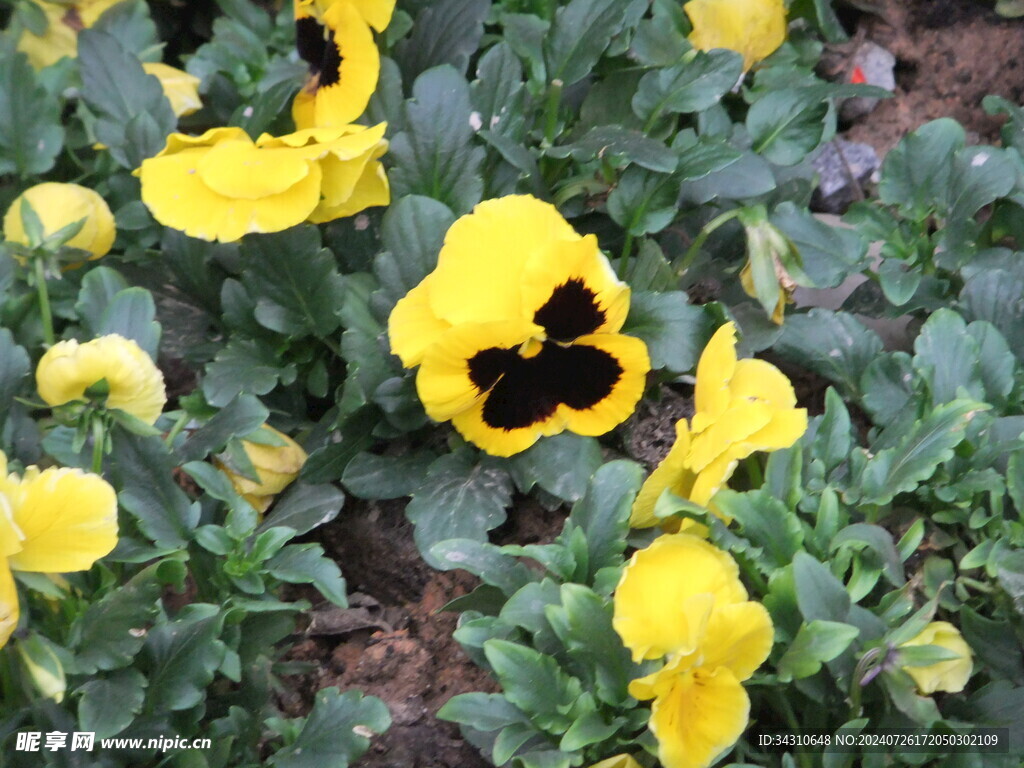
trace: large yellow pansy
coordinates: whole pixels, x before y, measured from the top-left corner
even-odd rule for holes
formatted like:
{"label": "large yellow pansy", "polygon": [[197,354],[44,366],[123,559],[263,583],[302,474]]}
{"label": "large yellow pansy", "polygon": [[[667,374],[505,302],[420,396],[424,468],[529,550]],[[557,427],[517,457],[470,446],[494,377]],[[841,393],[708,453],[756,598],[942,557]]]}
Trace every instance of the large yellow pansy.
{"label": "large yellow pansy", "polygon": [[388,321],[392,349],[407,367],[420,366],[416,386],[427,413],[437,421],[449,420],[466,439],[495,455],[509,456],[531,446],[539,437],[567,430],[586,435],[602,435],[629,417],[642,394],[650,362],[644,342],[619,333],[628,312],[629,288],[614,275],[593,236],[580,237],[552,206],[529,196],[512,196],[483,202],[449,228],[434,271],[397,304]]}
{"label": "large yellow pansy", "polygon": [[102,380],[106,380],[108,391],[106,406],[124,411],[149,424],[156,423],[166,403],[166,393],[162,374],[147,353],[134,341],[112,333],[83,343],[72,340],[59,341],[42,356],[36,370],[37,388],[42,399],[52,407],[85,398],[87,390]]}
{"label": "large yellow pansy", "polygon": [[89,251],[91,260],[100,258],[109,252],[116,238],[115,218],[104,199],[92,189],[69,183],[46,182],[32,186],[17,197],[7,210],[3,220],[4,239],[24,245],[29,245],[28,236],[24,229],[21,212],[22,202],[27,201],[42,224],[44,237],[48,237],[64,227],[82,219],[83,223],[77,234],[66,242],[67,246]]}
{"label": "large yellow pansy", "polygon": [[683,6],[694,28],[689,39],[694,48],[705,51],[716,49],[731,49],[744,56],[744,70],[748,70],[756,63],[774,52],[786,40],[786,9],[784,0],[691,0]]}

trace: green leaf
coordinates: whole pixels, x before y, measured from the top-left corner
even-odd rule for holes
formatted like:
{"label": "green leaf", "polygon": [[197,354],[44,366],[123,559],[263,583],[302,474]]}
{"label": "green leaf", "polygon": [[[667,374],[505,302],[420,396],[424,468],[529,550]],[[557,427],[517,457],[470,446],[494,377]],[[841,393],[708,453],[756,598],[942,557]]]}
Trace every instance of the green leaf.
{"label": "green leaf", "polygon": [[281,358],[270,344],[250,339],[235,337],[230,340],[226,346],[219,351],[213,361],[206,365],[206,375],[203,380],[203,393],[210,404],[219,407],[225,406],[241,393],[245,392],[257,395],[267,394],[279,383],[288,384],[295,380],[296,373],[295,366],[290,363],[282,365]]}
{"label": "green leaf", "polygon": [[928,318],[914,344],[914,366],[929,385],[932,396],[932,403],[936,405],[954,400],[958,395],[958,390],[964,388],[967,397],[978,398],[984,397],[984,387],[980,377],[979,362],[980,352],[977,342],[966,331],[967,324],[959,314],[947,308],[940,308]]}
{"label": "green leaf", "polygon": [[151,628],[146,638],[143,653],[143,666],[149,680],[146,701],[147,708],[158,711],[178,711],[188,709],[203,701],[206,687],[212,682],[215,672],[223,661],[225,646],[219,637],[225,616],[220,606],[201,603],[188,604],[179,611],[174,620],[159,624]]}
{"label": "green leaf", "polygon": [[953,153],[964,146],[965,138],[964,129],[952,118],[943,118],[925,124],[904,138],[887,156],[882,166],[879,193],[880,200],[887,205],[897,205],[905,214],[921,219],[936,204],[937,196],[943,195],[949,186],[953,167]]}
{"label": "green leaf", "polygon": [[322,248],[319,230],[312,226],[303,226],[276,233],[246,237],[242,243],[242,257],[247,265],[242,280],[250,295],[257,300],[255,315],[257,321],[266,328],[286,335],[297,336],[312,334],[322,338],[331,334],[340,325],[337,311],[342,299],[342,280],[332,253]]}
{"label": "green leaf", "polygon": [[769,574],[776,568],[792,562],[794,554],[801,549],[803,541],[803,530],[798,517],[781,500],[763,492],[738,493],[728,489],[723,489],[715,496],[715,504],[727,515],[736,519],[741,529],[742,535],[762,551],[766,566],[764,570]]}
{"label": "green leaf", "polygon": [[14,397],[20,393],[31,370],[30,360],[27,351],[22,347],[16,344],[10,330],[0,327],[0,427],[2,427],[12,406],[15,404]]}
{"label": "green leaf", "polygon": [[511,502],[511,481],[506,471],[486,462],[475,464],[463,454],[449,454],[436,459],[429,468],[427,476],[406,507],[406,515],[415,526],[414,536],[418,547],[425,560],[436,567],[440,564],[429,552],[436,543],[453,538],[463,538],[486,542],[488,531],[505,521],[507,507]]}
{"label": "green leaf", "polygon": [[438,718],[468,726],[479,731],[494,731],[515,724],[524,724],[528,721],[521,711],[501,694],[493,693],[472,692],[454,696],[445,703],[437,713]]}
{"label": "green leaf", "polygon": [[127,666],[142,647],[146,637],[145,628],[158,613],[158,604],[163,588],[158,572],[159,563],[142,570],[125,583],[89,605],[71,626],[69,648],[75,651],[76,672],[91,675],[100,670],[112,670]]}
{"label": "green leaf", "polygon": [[979,353],[978,368],[988,402],[997,402],[1009,395],[1013,387],[1016,364],[1013,354],[1006,340],[992,324],[982,321],[977,321],[969,324],[966,330],[968,335],[975,340]]}
{"label": "green leaf", "polygon": [[447,64],[455,68],[460,74],[465,75],[470,56],[476,52],[483,34],[483,23],[491,7],[490,0],[437,0],[426,7],[416,16],[411,35],[395,46],[395,58],[406,81],[412,82],[423,72],[433,67]]}
{"label": "green leaf", "polygon": [[448,230],[456,217],[446,205],[431,198],[413,195],[402,198],[388,207],[381,224],[381,239],[385,251],[374,258],[374,272],[381,286],[370,297],[370,306],[378,317],[387,317],[394,305],[436,267],[438,254]]}
{"label": "green leaf", "polygon": [[971,217],[983,207],[1002,197],[1009,195],[1017,180],[1017,173],[1013,161],[1003,150],[989,146],[967,148],[956,151],[948,189],[937,191],[945,194],[945,209],[952,223]]}
{"label": "green leaf", "polygon": [[718,103],[725,94],[729,92],[738,81],[742,72],[743,60],[735,51],[716,50],[709,52],[696,52],[692,59],[676,66],[649,72],[641,80],[638,89],[631,102],[634,113],[650,126],[664,113],[690,113],[702,111]]}
{"label": "green leaf", "polygon": [[127,51],[144,61],[160,61],[159,51],[164,46],[159,40],[156,25],[150,17],[148,3],[135,0],[131,2],[120,2],[106,9],[91,28],[105,33],[117,39]]}
{"label": "green leaf", "polygon": [[323,596],[339,607],[348,608],[346,583],[335,561],[325,556],[323,548],[318,544],[294,544],[283,547],[265,566],[266,573],[284,582],[296,584],[313,584]]}
{"label": "green leaf", "polygon": [[1024,684],[1024,654],[1009,621],[990,619],[982,616],[966,605],[959,612],[959,622],[965,640],[980,661],[995,672],[999,678],[1005,678],[1018,685]]}
{"label": "green leaf", "polygon": [[257,529],[258,533],[274,527],[286,527],[292,529],[298,534],[304,534],[335,519],[344,505],[345,496],[337,488],[326,484],[310,484],[300,481],[293,484],[277,501],[271,514],[266,517]]}
{"label": "green leaf", "polygon": [[91,679],[77,690],[81,695],[78,708],[78,725],[81,730],[94,732],[97,739],[107,738],[118,734],[130,725],[141,711],[148,682],[145,676],[135,668],[120,669],[109,676]]}
{"label": "green leaf", "polygon": [[753,103],[747,114],[746,127],[753,142],[753,149],[771,162],[780,165],[794,165],[800,162],[821,143],[826,131],[826,117],[831,114],[828,103],[816,89],[785,89],[771,91]]}
{"label": "green leaf", "polygon": [[856,523],[843,529],[832,539],[831,546],[834,550],[838,550],[844,545],[849,545],[856,549],[867,548],[876,553],[890,582],[896,586],[901,586],[905,582],[902,564],[902,560],[890,533],[880,526],[864,523]]}
{"label": "green leaf", "polygon": [[96,330],[97,335],[116,334],[135,341],[155,361],[157,356],[162,327],[156,320],[156,307],[151,293],[142,287],[126,288],[117,293],[103,312]]}
{"label": "green leaf", "polygon": [[638,166],[625,169],[618,183],[608,196],[607,205],[608,213],[614,221],[632,235],[652,234],[660,231],[669,225],[677,213],[676,205],[678,194],[677,186],[672,176],[648,171]]}
{"label": "green leaf", "polygon": [[893,306],[900,307],[908,303],[914,296],[921,284],[923,276],[921,271],[898,259],[884,259],[878,269],[879,283],[882,292],[886,298]]}
{"label": "green leaf", "polygon": [[505,13],[500,16],[505,40],[517,55],[528,62],[530,69],[530,79],[536,83],[547,83],[544,59],[544,45],[551,23],[532,14]]}
{"label": "green leaf", "polygon": [[1024,277],[1018,272],[1012,272],[1002,269],[986,269],[979,272],[968,279],[959,297],[960,302],[967,319],[988,321],[998,330],[1013,350],[1019,360],[1024,360],[1024,315],[1016,307],[1015,303],[1024,293]]}
{"label": "green leaf", "polygon": [[587,713],[573,722],[559,743],[560,749],[565,752],[576,752],[590,745],[595,744],[611,737],[619,730],[619,723],[608,723],[602,713],[595,711]]}
{"label": "green leaf", "polygon": [[808,677],[815,674],[821,669],[822,663],[830,661],[842,654],[859,635],[861,631],[856,627],[845,623],[821,620],[814,620],[801,626],[795,638],[778,662],[778,679],[782,682]]}
{"label": "green leaf", "polygon": [[85,328],[94,336],[101,335],[98,331],[104,312],[117,294],[129,287],[124,277],[114,269],[104,266],[95,266],[83,277],[75,307],[75,311]]}
{"label": "green leaf", "polygon": [[355,455],[346,468],[341,481],[352,495],[366,499],[392,499],[411,495],[423,482],[429,467],[436,458],[433,454],[420,452],[412,453],[396,457],[379,455],[362,452]]}
{"label": "green leaf", "polygon": [[570,2],[557,10],[551,29],[544,39],[544,57],[549,81],[560,80],[564,86],[569,86],[581,80],[589,74],[608,46],[612,38],[622,30],[628,4],[619,0],[570,0]]}
{"label": "green leaf", "polygon": [[391,137],[405,128],[404,96],[401,73],[398,66],[392,59],[381,55],[380,66],[380,72],[377,89],[371,98],[365,113],[370,125],[385,121],[388,125],[387,137]]}
{"label": "green leaf", "polygon": [[318,692],[312,709],[295,741],[277,752],[269,758],[268,764],[277,768],[346,768],[365,753],[369,746],[371,737],[387,730],[391,724],[391,718],[385,703],[373,696],[364,696],[361,691],[353,690],[340,694],[337,688],[331,687]]}
{"label": "green leaf", "polygon": [[250,395],[239,395],[204,425],[190,435],[177,452],[182,462],[197,461],[203,459],[211,453],[221,450],[229,440],[235,437],[244,437],[258,429],[264,424],[269,414],[267,408],[256,398]]}
{"label": "green leaf", "polygon": [[135,517],[140,530],[160,547],[179,549],[185,547],[198,521],[199,511],[173,479],[174,464],[168,450],[158,438],[123,434],[114,442],[113,459],[113,474],[116,486],[120,488],[119,500],[124,509]]}
{"label": "green leaf", "polygon": [[144,159],[154,156],[164,148],[166,136],[175,130],[177,121],[158,79],[145,73],[138,58],[123,47],[115,37],[94,29],[84,29],[78,36],[78,58],[82,79],[82,97],[87,106],[98,116],[94,130],[97,139],[107,146],[112,157],[121,165],[130,169],[137,168]]}
{"label": "green leaf", "polygon": [[547,150],[546,155],[557,158],[572,157],[580,162],[586,162],[596,158],[608,159],[621,158],[627,163],[632,163],[650,170],[665,173],[672,173],[677,167],[679,159],[675,153],[661,142],[651,138],[639,131],[617,126],[598,126],[591,129],[583,136],[572,143],[553,147]]}
{"label": "green leaf", "polygon": [[426,195],[444,203],[456,214],[467,213],[481,198],[484,186],[479,172],[486,152],[482,147],[473,146],[473,132],[470,122],[471,109],[468,86],[464,78],[448,64],[424,72],[413,84],[413,98],[405,103],[406,129],[392,139],[389,153],[393,166],[389,174],[393,196],[397,198],[409,194]]}
{"label": "green leaf", "polygon": [[632,41],[630,55],[643,65],[649,67],[669,67],[676,64],[687,50],[691,47],[685,38],[675,26],[658,19],[644,19],[638,25]]}
{"label": "green leaf", "polygon": [[500,547],[492,544],[466,539],[449,539],[436,544],[431,550],[432,557],[442,564],[444,570],[463,569],[478,577],[485,583],[499,588],[507,595],[513,594],[532,581],[533,577],[530,570],[516,559],[502,552]]}
{"label": "green leaf", "polygon": [[937,407],[925,417],[914,422],[909,432],[894,446],[877,452],[866,462],[861,480],[863,501],[875,504],[887,504],[900,493],[913,491],[920,483],[929,479],[940,464],[952,458],[954,449],[964,438],[964,431],[974,414],[989,407],[983,403],[959,399]]}
{"label": "green leaf", "polygon": [[484,643],[484,653],[508,700],[525,713],[533,723],[549,732],[564,732],[573,721],[565,714],[570,710],[582,693],[580,681],[564,673],[556,660],[531,648],[498,638],[492,638]]}
{"label": "green leaf", "polygon": [[629,315],[622,331],[640,338],[646,343],[653,368],[662,368],[678,373],[689,371],[694,368],[710,333],[711,319],[702,307],[691,305],[686,293],[680,291],[650,292],[639,291],[632,294]]}
{"label": "green leaf", "polygon": [[775,346],[775,351],[784,357],[828,378],[841,386],[849,395],[859,395],[859,379],[864,368],[883,351],[882,341],[874,332],[867,328],[851,315],[815,307],[806,314],[788,316],[781,336]]}
{"label": "green leaf", "polygon": [[852,427],[849,413],[842,399],[834,389],[829,386],[825,396],[825,412],[818,423],[812,446],[811,455],[824,464],[826,476],[846,462],[854,445]]}
{"label": "green leaf", "polygon": [[920,379],[909,355],[901,351],[882,355],[869,363],[860,380],[860,390],[862,394],[862,405],[871,415],[876,424],[888,424],[897,418],[917,397],[917,393],[921,387]]}
{"label": "green leaf", "polygon": [[568,520],[585,533],[588,556],[587,573],[590,579],[602,568],[621,564],[632,504],[642,483],[643,473],[639,465],[631,461],[619,460],[604,464],[593,476],[582,499],[574,505]]}
{"label": "green leaf", "polygon": [[480,116],[481,127],[490,132],[518,141],[522,139],[525,132],[525,113],[526,91],[524,87],[522,66],[511,46],[504,40],[486,49],[477,66],[477,79],[470,84],[470,95],[473,108]]}
{"label": "green leaf", "polygon": [[[683,181],[696,181],[726,168],[739,161],[744,157],[744,153],[719,138],[711,137],[706,134],[698,137],[692,129],[685,129],[678,133],[672,142],[672,147],[680,157],[677,174]],[[765,162],[751,153],[749,157],[757,158],[757,162]]]}
{"label": "green leaf", "polygon": [[829,568],[805,552],[797,552],[793,559],[793,570],[797,603],[804,620],[809,622],[817,619],[832,622],[846,622],[850,612],[851,600],[843,584],[832,573]]}
{"label": "green leaf", "polygon": [[769,219],[795,246],[800,255],[804,272],[818,288],[837,287],[847,276],[866,268],[867,241],[855,230],[844,227],[834,227],[820,220],[807,210],[789,201],[777,206]]}
{"label": "green leaf", "polygon": [[64,131],[60,124],[61,105],[57,98],[50,96],[38,82],[36,74],[23,53],[8,49],[0,58],[0,175],[17,174],[23,177],[47,172],[52,168],[64,142]]}
{"label": "green leaf", "polygon": [[586,490],[588,481],[602,463],[600,444],[593,438],[581,436],[568,431],[540,440],[528,449],[512,457],[509,462],[509,469],[519,489],[526,493],[536,484],[546,491],[564,500],[575,501],[582,497]]}
{"label": "green leaf", "polygon": [[828,41],[834,43],[846,41],[848,37],[833,8],[831,0],[795,0],[790,7],[790,19],[798,15],[813,20]]}
{"label": "green leaf", "polygon": [[629,277],[629,283],[633,292],[631,299],[631,309],[635,304],[636,298],[639,293],[649,292],[664,292],[675,286],[677,279],[661,248],[655,240],[650,238],[644,238],[640,245],[637,255],[632,265]]}

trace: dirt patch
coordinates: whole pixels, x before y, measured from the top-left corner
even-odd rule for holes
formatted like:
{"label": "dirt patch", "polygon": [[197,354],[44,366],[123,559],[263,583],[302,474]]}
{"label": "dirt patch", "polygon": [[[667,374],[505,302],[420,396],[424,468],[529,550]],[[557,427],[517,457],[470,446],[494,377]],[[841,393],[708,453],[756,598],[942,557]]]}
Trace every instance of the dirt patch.
{"label": "dirt patch", "polygon": [[1001,18],[987,5],[974,0],[877,0],[880,14],[860,16],[858,33],[886,48],[897,57],[895,97],[883,101],[875,111],[852,127],[847,134],[849,140],[868,143],[884,155],[906,133],[933,119],[949,116],[963,124],[974,142],[998,143],[998,131],[1005,118],[985,115],[980,104],[987,94],[1001,95],[1018,105],[1024,98],[1024,62],[1020,57],[1024,42],[1024,21]]}

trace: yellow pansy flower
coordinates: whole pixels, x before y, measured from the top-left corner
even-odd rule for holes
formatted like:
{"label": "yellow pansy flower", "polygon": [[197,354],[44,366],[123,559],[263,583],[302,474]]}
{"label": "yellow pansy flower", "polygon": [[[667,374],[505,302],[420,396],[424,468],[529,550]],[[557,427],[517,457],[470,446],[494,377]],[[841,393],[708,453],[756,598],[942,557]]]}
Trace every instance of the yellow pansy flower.
{"label": "yellow pansy flower", "polygon": [[[649,527],[659,524],[654,512],[657,500],[666,489],[697,504],[708,507],[717,491],[725,485],[739,461],[757,451],[768,451],[791,447],[807,429],[807,410],[796,408],[796,397],[789,379],[771,364],[757,359],[737,360],[735,326],[728,322],[714,334],[698,361],[694,398],[695,412],[689,426],[684,419],[676,424],[677,439],[667,456],[643,485],[633,507],[630,523],[633,527]],[[681,521],[684,528],[691,526],[693,521]]]}
{"label": "yellow pansy flower", "polygon": [[47,404],[54,406],[85,399],[86,390],[105,379],[108,389],[106,407],[121,410],[149,424],[155,424],[167,402],[163,376],[150,357],[136,342],[112,333],[81,344],[75,340],[60,341],[48,350],[40,360],[36,370],[36,381],[39,394]]}
{"label": "yellow pansy flower", "polygon": [[380,57],[370,25],[362,12],[367,11],[376,23],[389,21],[393,5],[387,10],[372,2],[353,2],[349,0],[328,3],[318,2],[300,2],[295,5],[297,47],[299,55],[309,66],[309,76],[294,100],[292,112],[297,129],[343,126],[353,122],[362,114],[376,88],[380,70]]}
{"label": "yellow pansy flower", "polygon": [[242,445],[259,478],[258,482],[250,479],[233,470],[227,460],[223,458],[215,460],[215,464],[227,475],[236,491],[259,512],[265,512],[275,497],[296,479],[307,458],[307,454],[302,447],[287,435],[265,424],[264,428],[282,441],[284,445],[269,445],[242,440]]}
{"label": "yellow pansy flower", "polygon": [[0,646],[6,643],[18,623],[19,609],[17,594],[11,571],[54,573],[87,570],[95,561],[109,553],[117,543],[117,504],[115,491],[103,478],[77,469],[55,468],[41,470],[33,466],[26,470],[23,477],[7,473],[7,457],[0,451]]}
{"label": "yellow pansy flower", "polygon": [[417,391],[428,415],[437,422],[450,421],[464,437],[492,455],[509,456],[526,449],[542,436],[567,430],[585,435],[601,435],[628,418],[642,395],[650,362],[644,342],[619,333],[629,309],[629,288],[616,277],[593,235],[579,236],[553,206],[530,196],[510,196],[481,203],[449,228],[434,271],[397,303],[387,323],[391,347],[406,367],[418,366]]}
{"label": "yellow pansy flower", "polygon": [[773,627],[769,614],[761,604],[747,600],[734,559],[704,540],[684,533],[660,536],[650,546],[635,553],[623,573],[614,597],[613,626],[636,661],[666,657],[666,663],[658,671],[630,683],[629,694],[641,700],[654,699],[649,726],[660,744],[658,756],[664,768],[703,768],[735,743],[747,725],[750,701],[742,685],[766,659],[773,644]]}
{"label": "yellow pansy flower", "polygon": [[385,204],[390,199],[386,179],[378,159],[388,146],[383,137],[385,124],[370,127],[352,125],[329,129],[309,129],[277,138],[265,133],[254,143],[240,127],[214,128],[197,137],[175,133],[168,137],[167,146],[155,157],[145,160],[137,171],[142,183],[142,199],[158,222],[196,238],[232,242],[251,232],[277,232],[309,220],[318,222],[357,212],[368,206]]}
{"label": "yellow pansy flower", "polygon": [[643,768],[630,754],[620,754],[591,765],[590,768]]}
{"label": "yellow pansy flower", "polygon": [[342,4],[348,5],[353,8],[362,20],[378,32],[383,32],[390,22],[396,4],[395,0],[295,0],[294,9],[296,20],[309,16],[322,23],[324,15],[332,6]]}
{"label": "yellow pansy flower", "polygon": [[100,258],[109,252],[116,238],[115,219],[104,199],[93,190],[76,184],[52,182],[45,182],[31,187],[17,197],[8,209],[3,219],[4,237],[7,241],[28,245],[29,241],[23,226],[21,211],[22,200],[28,202],[42,223],[44,237],[49,236],[66,226],[80,220],[85,220],[78,233],[67,242],[67,246],[89,251],[91,260]]}
{"label": "yellow pansy flower", "polygon": [[786,38],[786,9],[784,0],[691,0],[683,6],[693,27],[689,40],[697,50],[729,49],[742,54],[744,59],[744,70],[749,70],[754,64],[768,56],[781,46]]}
{"label": "yellow pansy flower", "polygon": [[973,671],[972,651],[957,628],[949,622],[939,621],[930,623],[916,636],[899,647],[909,647],[927,645],[934,645],[959,654],[959,658],[939,662],[926,666],[907,666],[902,669],[912,677],[920,693],[927,695],[937,692],[959,693],[964,689]]}
{"label": "yellow pansy flower", "polygon": [[18,41],[17,49],[27,54],[33,67],[39,69],[53,64],[65,56],[72,58],[77,57],[77,32],[94,25],[104,11],[124,0],[79,0],[75,2],[50,2],[46,0],[31,0],[46,15],[47,27],[42,36],[38,36],[25,29]]}
{"label": "yellow pansy flower", "polygon": [[145,73],[157,77],[176,117],[181,117],[194,113],[202,107],[202,103],[198,93],[198,88],[201,82],[199,78],[184,71],[159,62],[143,62],[142,67]]}

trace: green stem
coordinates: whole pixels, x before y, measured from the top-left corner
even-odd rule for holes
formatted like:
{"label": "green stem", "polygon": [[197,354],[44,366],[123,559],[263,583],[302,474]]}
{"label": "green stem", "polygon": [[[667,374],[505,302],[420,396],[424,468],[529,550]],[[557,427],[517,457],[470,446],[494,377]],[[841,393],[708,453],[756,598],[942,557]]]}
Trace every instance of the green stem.
{"label": "green stem", "polygon": [[98,475],[102,475],[102,470],[105,439],[105,431],[103,421],[99,418],[94,418],[92,422],[93,451],[92,454],[92,472]]}
{"label": "green stem", "polygon": [[191,417],[188,412],[182,412],[168,433],[164,440],[165,444],[168,448],[173,448],[173,443],[190,419]]}
{"label": "green stem", "polygon": [[52,315],[46,281],[44,260],[38,256],[33,258],[37,291],[43,328],[44,341],[48,347],[53,346],[55,342]]}
{"label": "green stem", "polygon": [[557,127],[558,117],[558,110],[560,105],[563,83],[561,80],[557,78],[551,81],[548,89],[545,107],[545,115],[544,146],[548,147],[552,145],[554,140]]}
{"label": "green stem", "polygon": [[618,265],[618,275],[620,279],[625,280],[628,272],[627,268],[634,238],[633,233],[627,230],[626,233]]}
{"label": "green stem", "polygon": [[759,488],[763,486],[764,482],[763,473],[759,461],[753,456],[749,456],[744,461],[744,465],[748,475],[752,488]]}
{"label": "green stem", "polygon": [[[803,728],[793,708],[782,690],[776,688],[771,690],[770,697],[778,709],[779,713],[783,715],[789,729],[795,733],[801,732]],[[812,757],[809,753],[805,752],[803,748],[797,746],[796,751],[797,761],[802,768],[813,768],[814,763]]]}
{"label": "green stem", "polygon": [[681,277],[692,264],[710,235],[716,230],[729,221],[739,216],[742,209],[737,208],[719,215],[707,223],[684,254],[672,265],[677,276]]}

